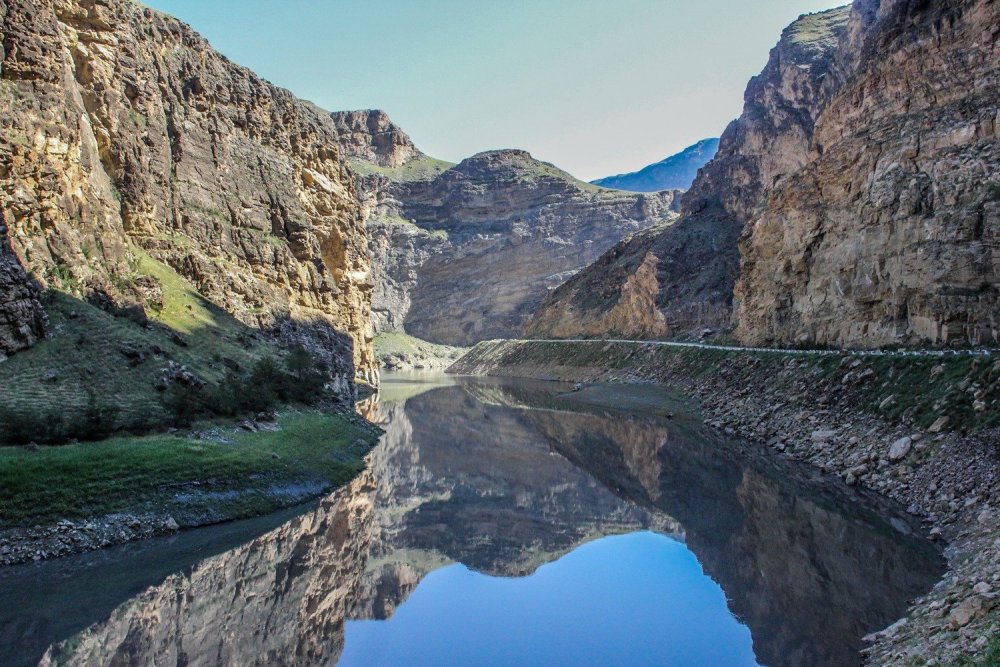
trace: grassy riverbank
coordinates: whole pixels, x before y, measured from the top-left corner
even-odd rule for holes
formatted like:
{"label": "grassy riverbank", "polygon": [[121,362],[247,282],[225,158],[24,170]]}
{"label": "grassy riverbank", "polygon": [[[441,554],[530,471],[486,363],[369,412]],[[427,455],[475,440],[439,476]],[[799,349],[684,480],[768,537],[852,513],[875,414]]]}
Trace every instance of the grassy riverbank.
{"label": "grassy riverbank", "polygon": [[728,385],[745,388],[756,387],[794,399],[808,389],[821,406],[839,402],[850,403],[852,408],[892,422],[927,428],[943,417],[946,430],[978,430],[1000,426],[1000,359],[968,355],[928,356],[864,356],[847,354],[816,355],[662,346],[625,342],[486,341],[476,346],[452,367],[454,373],[510,375],[572,381],[623,381],[638,380],[671,383],[672,377],[698,381],[724,375]]}
{"label": "grassy riverbank", "polygon": [[378,438],[378,430],[351,415],[335,415],[314,411],[282,412],[275,424],[261,425],[265,430],[251,432],[237,426],[208,426],[190,433],[111,438],[99,442],[40,447],[35,452],[23,447],[0,447],[0,528],[25,527],[64,519],[79,520],[120,512],[172,517],[181,527],[266,513],[298,502],[345,483],[363,468],[363,457]]}

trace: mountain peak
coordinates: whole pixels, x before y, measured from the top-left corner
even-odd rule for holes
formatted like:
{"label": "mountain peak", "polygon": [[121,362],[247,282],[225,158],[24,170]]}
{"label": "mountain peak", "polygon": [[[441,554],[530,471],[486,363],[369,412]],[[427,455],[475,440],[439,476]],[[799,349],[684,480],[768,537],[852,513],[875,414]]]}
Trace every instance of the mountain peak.
{"label": "mountain peak", "polygon": [[340,137],[339,143],[346,156],[366,161],[382,167],[398,167],[414,158],[423,155],[404,131],[393,123],[386,112],[376,109],[334,112],[330,114]]}
{"label": "mountain peak", "polygon": [[689,189],[699,169],[713,158],[718,148],[719,138],[707,138],[699,141],[676,154],[634,172],[607,177],[592,181],[593,184],[609,188],[643,192],[650,192],[671,189]]}

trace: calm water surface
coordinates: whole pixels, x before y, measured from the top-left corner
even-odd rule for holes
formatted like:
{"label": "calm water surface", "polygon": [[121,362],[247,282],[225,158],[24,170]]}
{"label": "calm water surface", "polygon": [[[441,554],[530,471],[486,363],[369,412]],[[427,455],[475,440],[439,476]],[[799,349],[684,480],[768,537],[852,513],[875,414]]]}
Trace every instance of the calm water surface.
{"label": "calm water surface", "polygon": [[318,503],[273,517],[187,532],[175,537],[37,565],[0,570],[0,665],[73,664],[198,665],[857,665],[862,636],[897,619],[913,597],[928,590],[943,570],[940,556],[896,508],[711,432],[679,400],[652,386],[598,386],[575,393],[556,383],[387,375],[380,396],[362,403],[360,410],[387,430],[362,476]]}

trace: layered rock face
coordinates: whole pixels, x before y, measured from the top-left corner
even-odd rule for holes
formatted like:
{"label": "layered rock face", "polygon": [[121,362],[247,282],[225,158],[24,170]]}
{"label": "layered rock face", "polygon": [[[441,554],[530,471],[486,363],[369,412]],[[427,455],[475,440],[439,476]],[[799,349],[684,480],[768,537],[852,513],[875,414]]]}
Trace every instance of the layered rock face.
{"label": "layered rock face", "polygon": [[45,334],[46,318],[44,311],[38,300],[38,288],[34,281],[30,279],[11,248],[7,236],[8,232],[4,212],[0,208],[0,361],[12,353],[30,346]]}
{"label": "layered rock face", "polygon": [[658,338],[676,336],[708,326],[723,326],[730,321],[733,289],[739,266],[737,243],[743,228],[770,186],[805,165],[820,100],[839,37],[846,29],[848,9],[842,8],[800,18],[785,30],[763,71],[747,87],[743,114],[723,132],[715,158],[704,167],[681,202],[681,217],[675,224],[645,231],[619,243],[595,263],[553,292],[528,326],[527,334],[534,337],[559,337],[617,335]]}
{"label": "layered rock face", "polygon": [[639,337],[671,337],[706,327],[737,325],[736,335],[747,344],[810,344],[867,347],[897,344],[994,343],[1000,340],[1000,181],[995,166],[1000,158],[996,130],[1000,75],[997,69],[1000,11],[992,1],[964,0],[959,3],[858,0],[850,7],[803,17],[786,29],[765,70],[748,85],[743,115],[724,132],[716,158],[703,169],[682,202],[683,215],[676,225],[632,237],[552,294],[527,330],[536,337],[621,334]]}
{"label": "layered rock face", "polygon": [[[482,339],[519,336],[530,314],[541,304],[548,291],[587,265],[625,235],[675,218],[676,191],[640,194],[604,189],[582,182],[521,150],[500,150],[481,153],[452,166],[411,150],[412,143],[379,112],[352,112],[336,115],[338,125],[355,128],[375,128],[366,139],[363,130],[346,134],[341,144],[359,173],[358,188],[366,215],[374,281],[373,319],[376,332],[404,332],[437,343],[468,346]],[[399,164],[400,155],[411,155]]]}
{"label": "layered rock face", "polygon": [[711,138],[702,140],[678,153],[634,172],[601,178],[590,182],[604,187],[643,192],[650,192],[668,189],[688,189],[692,184],[699,170],[713,158],[718,149],[719,138]]}
{"label": "layered rock face", "polygon": [[379,110],[358,110],[360,111],[334,112],[331,116],[339,132],[341,149],[345,155],[384,167],[399,167],[409,161],[422,155],[409,137],[399,127],[392,123],[387,114]]}
{"label": "layered rock face", "polygon": [[339,155],[337,127],[329,115],[228,61],[183,23],[127,0],[0,0],[0,33],[4,34],[0,80],[0,191],[9,222],[11,243],[24,266],[43,284],[86,296],[96,294],[116,304],[144,303],[143,279],[135,270],[136,253],[148,253],[194,283],[203,294],[248,324],[273,330],[326,354],[340,376],[351,382],[355,372],[374,380],[369,314],[371,286],[365,233],[350,173]]}
{"label": "layered rock face", "polygon": [[1000,338],[1000,143],[997,138],[1000,96],[1000,6],[987,0],[918,3],[899,0],[857,1],[852,9],[851,28],[841,43],[834,95],[818,118],[808,166],[771,190],[766,205],[754,218],[741,241],[742,269],[736,288],[740,337],[751,343],[795,341],[863,347],[889,344],[996,343]]}

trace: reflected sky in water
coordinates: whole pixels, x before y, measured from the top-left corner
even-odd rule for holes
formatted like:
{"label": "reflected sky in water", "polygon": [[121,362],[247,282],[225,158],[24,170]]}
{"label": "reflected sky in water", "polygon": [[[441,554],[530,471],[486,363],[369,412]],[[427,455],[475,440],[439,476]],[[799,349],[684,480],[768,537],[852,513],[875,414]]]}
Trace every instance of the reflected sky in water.
{"label": "reflected sky in water", "polygon": [[594,665],[755,666],[750,630],[731,615],[722,589],[704,573],[694,554],[679,541],[646,531],[594,540],[523,578],[500,578],[477,573],[458,563],[430,573],[389,620],[348,621],[346,643],[339,665],[345,667],[379,665],[435,666],[440,665]]}

